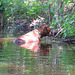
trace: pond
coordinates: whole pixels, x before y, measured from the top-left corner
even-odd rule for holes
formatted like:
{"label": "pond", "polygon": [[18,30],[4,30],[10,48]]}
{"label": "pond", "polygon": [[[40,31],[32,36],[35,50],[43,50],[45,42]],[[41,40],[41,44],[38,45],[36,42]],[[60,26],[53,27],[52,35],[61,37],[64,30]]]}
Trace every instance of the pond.
{"label": "pond", "polygon": [[57,41],[53,42],[47,41],[45,42],[41,41],[41,43],[39,43],[37,47],[38,49],[38,51],[37,52],[31,51],[25,48],[20,47],[15,44],[14,43],[9,41],[10,42],[5,41],[4,42],[0,42],[0,75],[75,75],[75,45],[73,44],[70,45],[58,42]]}

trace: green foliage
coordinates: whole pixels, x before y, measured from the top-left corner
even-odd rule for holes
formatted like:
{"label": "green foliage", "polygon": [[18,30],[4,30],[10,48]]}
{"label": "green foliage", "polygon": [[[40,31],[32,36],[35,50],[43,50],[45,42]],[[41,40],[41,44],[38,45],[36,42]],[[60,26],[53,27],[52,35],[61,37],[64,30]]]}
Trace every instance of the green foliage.
{"label": "green foliage", "polygon": [[[61,34],[65,33],[64,34],[63,37],[71,36],[75,36],[75,29],[74,25],[75,21],[75,16],[73,12],[75,11],[73,10],[72,10],[68,12],[65,13],[64,11],[65,10],[63,9],[68,7],[70,10],[72,7],[72,5],[70,5],[75,3],[71,1],[73,0],[67,0],[63,1],[63,3],[61,7],[62,0],[58,1],[60,0],[55,0],[57,1],[53,0],[54,1],[49,0],[37,1],[39,0],[32,1],[34,0],[1,0],[0,4],[0,6],[2,2],[3,6],[1,7],[0,8],[1,9],[3,9],[4,6],[5,11],[3,11],[4,13],[4,17],[6,22],[9,22],[11,20],[26,19],[31,19],[35,18],[35,19],[39,16],[40,16],[44,17],[47,23],[49,23],[49,4],[53,4],[50,6],[51,20],[50,27],[55,29],[57,26],[57,30],[59,28],[64,28],[64,30]],[[57,12],[59,13],[58,18],[58,20],[56,20],[56,16],[55,18],[56,13]],[[58,11],[56,10],[60,10]],[[72,4],[69,4],[70,3]]]}
{"label": "green foliage", "polygon": [[[42,15],[40,14],[44,14],[48,13],[48,6],[50,5],[46,4],[42,5],[40,1],[34,1],[28,0],[30,1],[25,0],[19,1],[21,0],[9,0],[5,1],[5,0],[3,2],[5,10],[5,16],[8,17],[7,20],[10,20],[10,17],[13,19],[17,17],[20,18],[28,18],[29,16],[33,16],[34,18],[38,18],[37,17]],[[54,13],[52,11],[54,10],[51,10],[52,14]],[[48,15],[47,14],[47,16],[48,16]]]}
{"label": "green foliage", "polygon": [[[67,15],[64,16],[64,21],[65,22],[61,23],[61,27],[65,29],[64,30],[62,33],[64,33],[64,37],[66,37],[69,36],[67,37],[71,36],[75,36],[74,32],[75,34],[75,28],[74,24],[75,20],[74,19],[75,15],[73,14],[71,17]],[[62,21],[62,20],[61,19],[61,21]]]}
{"label": "green foliage", "polygon": [[3,13],[4,9],[4,7],[1,1],[0,4],[0,13]]}
{"label": "green foliage", "polygon": [[[64,1],[64,6],[62,6],[62,8],[59,11],[60,14],[58,15],[58,22],[54,16],[52,20],[51,26],[52,28],[55,28],[56,26],[59,26],[57,27],[58,29],[64,28],[64,30],[60,33],[63,34],[64,39],[65,37],[71,37],[71,36],[75,36],[75,25],[74,24],[75,24],[75,14],[74,14],[74,11],[72,7],[73,7],[74,3],[71,0],[66,0],[66,1]],[[67,10],[65,13],[63,10]],[[64,9],[64,8],[68,8],[68,10],[67,9]],[[71,4],[68,3],[72,2]],[[73,3],[73,5],[71,5]],[[72,9],[71,11],[70,9]],[[63,7],[65,7],[63,8]],[[70,10],[70,11],[69,10]]]}

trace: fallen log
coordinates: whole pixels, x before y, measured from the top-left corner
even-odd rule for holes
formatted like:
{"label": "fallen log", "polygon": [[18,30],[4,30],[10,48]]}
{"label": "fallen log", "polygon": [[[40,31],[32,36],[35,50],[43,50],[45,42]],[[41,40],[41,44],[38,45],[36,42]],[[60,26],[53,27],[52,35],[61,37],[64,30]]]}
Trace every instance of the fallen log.
{"label": "fallen log", "polygon": [[75,38],[73,39],[69,39],[61,40],[61,42],[71,44],[75,44]]}

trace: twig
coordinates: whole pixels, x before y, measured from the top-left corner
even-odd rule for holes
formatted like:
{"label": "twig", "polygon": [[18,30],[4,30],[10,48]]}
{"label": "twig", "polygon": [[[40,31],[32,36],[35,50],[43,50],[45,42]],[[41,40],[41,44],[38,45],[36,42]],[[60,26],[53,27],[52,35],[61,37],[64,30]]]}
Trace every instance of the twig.
{"label": "twig", "polygon": [[64,29],[65,28],[63,28],[59,30],[52,40],[58,36]]}
{"label": "twig", "polygon": [[69,8],[69,14],[72,10],[74,6],[75,8],[75,3],[70,10]]}
{"label": "twig", "polygon": [[55,35],[55,39],[60,33],[61,32],[62,32],[64,28],[60,29],[59,32]]}

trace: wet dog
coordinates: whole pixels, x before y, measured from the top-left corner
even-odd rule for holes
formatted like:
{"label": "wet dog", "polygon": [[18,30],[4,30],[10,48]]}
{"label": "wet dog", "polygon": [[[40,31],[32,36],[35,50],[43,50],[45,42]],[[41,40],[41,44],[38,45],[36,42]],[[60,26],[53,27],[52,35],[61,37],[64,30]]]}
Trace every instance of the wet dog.
{"label": "wet dog", "polygon": [[[34,44],[38,43],[38,45],[42,37],[50,35],[50,29],[48,25],[42,24],[41,26],[34,30],[30,32],[29,32],[26,34],[17,38],[14,42],[16,44],[20,47],[24,47],[28,49],[32,49],[32,45],[30,44]],[[37,43],[32,43],[35,42]]]}

